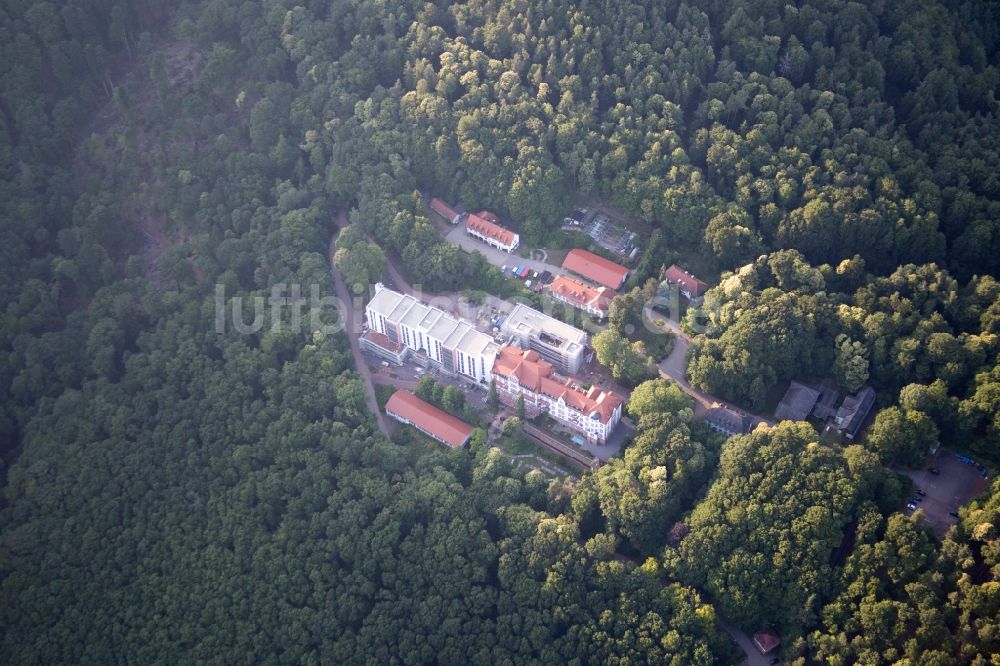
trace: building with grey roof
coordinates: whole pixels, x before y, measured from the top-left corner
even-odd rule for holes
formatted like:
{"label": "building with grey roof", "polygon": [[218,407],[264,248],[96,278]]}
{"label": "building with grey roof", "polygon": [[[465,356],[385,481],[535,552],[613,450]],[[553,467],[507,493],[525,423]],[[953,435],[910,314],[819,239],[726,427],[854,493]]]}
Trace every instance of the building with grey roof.
{"label": "building with grey roof", "polygon": [[865,386],[856,394],[845,398],[834,419],[834,423],[843,437],[849,441],[854,440],[874,406],[876,394],[871,387]]}
{"label": "building with grey roof", "polygon": [[549,362],[560,372],[566,374],[578,373],[584,361],[588,334],[581,330],[523,304],[517,304],[501,325],[502,333],[518,341],[522,347],[535,350],[544,359]]}
{"label": "building with grey roof", "polygon": [[840,394],[834,389],[826,385],[818,386],[820,391],[820,395],[812,411],[813,416],[819,419],[824,420],[835,416],[837,410],[834,406]]}
{"label": "building with grey roof", "polygon": [[752,432],[756,425],[761,422],[758,418],[725,406],[716,406],[709,410],[704,420],[710,427],[718,432],[728,435],[740,435]]}
{"label": "building with grey roof", "polygon": [[818,388],[798,382],[793,380],[775,411],[775,418],[779,420],[802,421],[807,419],[819,399],[821,392]]}

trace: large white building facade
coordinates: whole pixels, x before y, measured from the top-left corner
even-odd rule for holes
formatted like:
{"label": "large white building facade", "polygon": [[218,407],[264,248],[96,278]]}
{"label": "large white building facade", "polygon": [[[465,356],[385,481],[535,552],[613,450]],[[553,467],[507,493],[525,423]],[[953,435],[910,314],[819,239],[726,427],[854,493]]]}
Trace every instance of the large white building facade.
{"label": "large white building facade", "polygon": [[[395,349],[401,347],[447,373],[464,376],[481,383],[489,382],[492,377],[492,368],[499,348],[490,336],[478,331],[468,322],[452,317],[441,309],[423,304],[413,297],[391,290],[380,283],[375,286],[376,293],[366,307],[366,317],[369,329],[379,335],[362,335],[361,345],[384,357],[376,347],[390,346]],[[401,360],[406,357],[396,354]]]}

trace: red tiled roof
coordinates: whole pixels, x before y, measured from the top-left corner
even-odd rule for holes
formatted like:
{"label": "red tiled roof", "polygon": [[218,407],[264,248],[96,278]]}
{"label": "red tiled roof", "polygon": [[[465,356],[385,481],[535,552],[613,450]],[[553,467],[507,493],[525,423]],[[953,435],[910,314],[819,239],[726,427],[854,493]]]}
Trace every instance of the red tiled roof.
{"label": "red tiled roof", "polygon": [[404,345],[400,342],[394,342],[389,338],[383,334],[371,329],[370,329],[364,333],[362,337],[382,348],[392,352],[393,353],[399,353],[404,349]]}
{"label": "red tiled roof", "polygon": [[527,351],[514,347],[501,347],[494,363],[493,373],[506,377],[516,376],[520,385],[535,393],[542,393],[554,399],[562,398],[567,405],[587,415],[597,412],[602,423],[607,423],[618,406],[623,404],[623,399],[613,393],[595,385],[586,390],[579,388],[578,384],[572,377],[561,380],[554,377],[554,369],[551,364],[541,359],[535,351]]}
{"label": "red tiled roof", "polygon": [[666,281],[680,285],[686,291],[690,292],[693,297],[700,297],[707,289],[707,285],[693,275],[683,270],[675,264],[672,264],[667,270],[665,274]]}
{"label": "red tiled roof", "polygon": [[449,206],[443,201],[433,196],[430,201],[430,207],[445,218],[450,222],[456,217],[457,212]]}
{"label": "red tiled roof", "polygon": [[590,306],[606,312],[609,307],[611,298],[606,287],[595,288],[561,274],[555,278],[549,287],[550,292],[557,294],[566,300],[579,306]]}
{"label": "red tiled roof", "polygon": [[780,643],[780,638],[771,632],[758,632],[753,634],[753,641],[758,649],[763,654],[767,654],[776,648]]}
{"label": "red tiled roof", "polygon": [[397,390],[390,398],[386,405],[386,412],[401,417],[419,429],[451,447],[456,448],[463,446],[470,436],[474,428],[455,417],[422,400],[409,391],[403,390]]}
{"label": "red tiled roof", "polygon": [[580,249],[572,249],[561,266],[566,269],[611,289],[617,289],[621,287],[628,275],[627,268],[588,251]]}
{"label": "red tiled roof", "polygon": [[487,211],[481,211],[478,213],[470,214],[467,219],[467,228],[475,231],[484,236],[490,237],[505,245],[512,245],[515,239],[516,234],[497,223],[498,218],[494,214]]}

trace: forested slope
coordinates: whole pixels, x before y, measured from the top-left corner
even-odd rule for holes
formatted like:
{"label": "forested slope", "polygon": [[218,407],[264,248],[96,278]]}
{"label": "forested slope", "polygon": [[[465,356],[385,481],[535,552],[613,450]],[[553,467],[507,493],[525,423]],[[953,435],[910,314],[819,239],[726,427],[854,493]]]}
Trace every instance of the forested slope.
{"label": "forested slope", "polygon": [[[259,334],[216,333],[214,288],[252,299],[290,281],[330,290],[326,246],[341,208],[432,289],[496,288],[498,271],[440,241],[416,193],[422,188],[511,216],[532,244],[558,225],[575,192],[605,199],[658,230],[641,274],[680,252],[700,252],[720,271],[749,267],[709,296],[720,305],[693,360],[693,381],[751,405],[768,386],[809,367],[838,369],[846,385],[863,369],[894,396],[918,435],[932,428],[991,457],[997,446],[997,274],[1000,240],[996,17],[977,2],[803,3],[544,2],[386,3],[14,1],[0,8],[0,335],[4,484],[0,523],[0,655],[5,663],[222,661],[420,663],[725,663],[733,656],[714,628],[717,606],[748,631],[771,623],[784,632],[789,660],[984,664],[997,651],[996,486],[941,545],[894,511],[904,489],[879,463],[906,458],[907,446],[888,440],[877,451],[828,449],[798,425],[723,443],[693,418],[688,398],[660,381],[640,386],[631,407],[641,431],[622,459],[575,483],[514,472],[494,451],[432,452],[379,437],[341,333],[298,331],[267,313]],[[751,510],[730,505],[743,492]]]}

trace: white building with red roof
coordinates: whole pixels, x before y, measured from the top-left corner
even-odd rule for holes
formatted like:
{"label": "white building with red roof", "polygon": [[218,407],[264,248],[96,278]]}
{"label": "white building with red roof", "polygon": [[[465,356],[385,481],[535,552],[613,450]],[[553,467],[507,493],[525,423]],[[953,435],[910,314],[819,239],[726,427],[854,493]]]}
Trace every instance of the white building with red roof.
{"label": "white building with red roof", "polygon": [[505,252],[510,253],[519,246],[519,235],[501,225],[496,215],[487,211],[480,211],[479,213],[469,214],[466,220],[466,233],[492,246]]}
{"label": "white building with red roof", "polygon": [[667,283],[677,285],[680,293],[690,300],[695,301],[701,298],[704,294],[708,287],[706,283],[681,268],[673,263],[665,272],[664,276]]}
{"label": "white building with red roof", "polygon": [[607,316],[611,301],[614,294],[606,287],[593,287],[582,282],[565,275],[561,275],[556,277],[548,287],[550,297],[602,319]]}
{"label": "white building with red roof", "polygon": [[515,405],[518,395],[523,395],[526,412],[533,415],[544,412],[560,423],[579,433],[592,442],[605,443],[621,419],[624,400],[612,392],[595,385],[586,388],[574,378],[561,376],[556,373],[552,364],[542,359],[536,351],[510,347],[502,347],[497,355],[493,368],[493,374],[500,399],[506,404]]}

